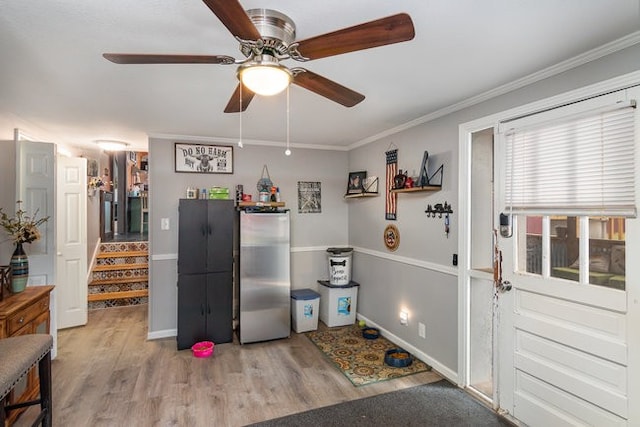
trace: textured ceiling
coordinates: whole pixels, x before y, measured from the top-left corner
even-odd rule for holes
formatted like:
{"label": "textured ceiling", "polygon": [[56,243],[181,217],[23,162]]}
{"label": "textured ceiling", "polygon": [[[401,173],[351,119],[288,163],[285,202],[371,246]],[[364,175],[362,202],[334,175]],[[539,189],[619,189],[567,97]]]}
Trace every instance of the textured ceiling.
{"label": "textured ceiling", "polygon": [[[235,65],[116,65],[101,58],[103,52],[142,53],[218,54],[239,57],[238,43],[201,0],[49,0],[45,1],[1,0],[0,13],[0,114],[9,114],[31,124],[62,143],[80,144],[99,139],[122,139],[141,149],[147,145],[147,135],[176,135],[216,138],[230,143],[238,139],[239,115],[222,112],[236,85]],[[277,9],[294,19],[298,40],[401,12],[409,13],[413,19],[417,36],[412,41],[307,62],[304,67],[365,95],[366,99],[354,108],[346,108],[294,85],[290,88],[291,143],[348,147],[438,110],[539,71],[640,30],[640,0],[397,0],[302,1],[298,0],[240,0],[245,9],[260,7]],[[243,117],[243,140],[282,142],[286,137],[286,94],[268,98],[256,96]],[[300,65],[288,59],[286,66]]]}

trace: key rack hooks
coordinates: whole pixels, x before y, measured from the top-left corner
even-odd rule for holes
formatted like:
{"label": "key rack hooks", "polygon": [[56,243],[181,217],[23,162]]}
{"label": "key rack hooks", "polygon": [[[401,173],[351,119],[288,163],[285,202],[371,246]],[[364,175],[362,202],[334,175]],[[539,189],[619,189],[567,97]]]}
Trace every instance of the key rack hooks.
{"label": "key rack hooks", "polygon": [[444,204],[440,203],[433,205],[427,205],[427,209],[425,211],[427,217],[436,218],[442,218],[443,214],[449,215],[453,213],[450,203],[449,205],[445,200]]}

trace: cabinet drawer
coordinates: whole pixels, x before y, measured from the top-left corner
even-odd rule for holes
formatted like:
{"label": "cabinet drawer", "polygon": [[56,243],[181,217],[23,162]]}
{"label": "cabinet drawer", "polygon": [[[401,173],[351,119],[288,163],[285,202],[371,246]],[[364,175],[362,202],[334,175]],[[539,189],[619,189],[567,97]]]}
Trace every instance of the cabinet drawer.
{"label": "cabinet drawer", "polygon": [[25,309],[14,314],[8,318],[8,333],[11,335],[30,322],[42,313],[49,310],[49,298],[44,298],[39,300],[27,307]]}

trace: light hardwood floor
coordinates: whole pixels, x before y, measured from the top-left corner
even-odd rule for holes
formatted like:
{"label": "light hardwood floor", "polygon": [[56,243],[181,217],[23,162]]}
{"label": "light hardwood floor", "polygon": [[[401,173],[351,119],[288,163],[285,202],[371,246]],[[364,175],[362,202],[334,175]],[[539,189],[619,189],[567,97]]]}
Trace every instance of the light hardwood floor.
{"label": "light hardwood floor", "polygon": [[[205,359],[194,358],[189,350],[177,351],[175,338],[147,341],[147,305],[91,311],[87,326],[58,331],[58,357],[52,362],[54,426],[240,426],[325,406],[440,380],[438,373],[429,372],[355,388],[303,334],[292,333],[291,338],[245,345],[234,343],[216,345],[213,357]],[[18,421],[17,426],[29,425],[33,410],[29,410]]]}

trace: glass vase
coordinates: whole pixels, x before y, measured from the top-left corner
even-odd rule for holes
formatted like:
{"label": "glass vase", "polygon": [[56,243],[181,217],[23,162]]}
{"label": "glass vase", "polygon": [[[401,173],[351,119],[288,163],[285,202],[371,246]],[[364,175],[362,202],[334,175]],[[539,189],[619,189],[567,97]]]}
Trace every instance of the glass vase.
{"label": "glass vase", "polygon": [[13,293],[20,293],[26,288],[29,272],[29,266],[27,254],[24,251],[22,243],[16,243],[16,247],[11,258],[10,264],[12,269],[11,284],[11,289]]}

